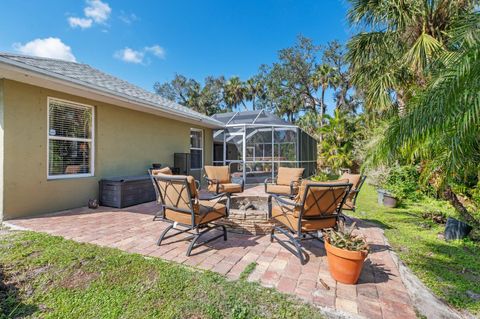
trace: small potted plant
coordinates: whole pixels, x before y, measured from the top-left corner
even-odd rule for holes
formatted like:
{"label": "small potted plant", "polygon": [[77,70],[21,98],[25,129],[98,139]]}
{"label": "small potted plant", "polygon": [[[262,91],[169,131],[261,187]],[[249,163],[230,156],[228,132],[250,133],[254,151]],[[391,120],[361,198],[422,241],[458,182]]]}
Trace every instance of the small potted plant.
{"label": "small potted plant", "polygon": [[396,196],[392,193],[387,191],[383,195],[383,205],[390,208],[394,208],[397,207],[397,203],[398,201]]}
{"label": "small potted plant", "polygon": [[364,238],[357,235],[353,234],[355,227],[355,222],[350,227],[346,227],[343,222],[338,222],[338,230],[330,229],[326,231],[325,238],[325,247],[327,254],[327,259],[331,275],[336,281],[347,284],[354,284],[357,282],[363,267],[364,261],[368,254],[368,246]]}

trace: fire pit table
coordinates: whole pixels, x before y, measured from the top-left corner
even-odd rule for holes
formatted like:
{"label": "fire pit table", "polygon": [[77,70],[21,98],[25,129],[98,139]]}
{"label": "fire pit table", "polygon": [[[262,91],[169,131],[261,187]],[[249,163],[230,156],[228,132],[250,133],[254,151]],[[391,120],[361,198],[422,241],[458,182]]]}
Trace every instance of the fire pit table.
{"label": "fire pit table", "polygon": [[[275,223],[268,218],[268,195],[261,196],[237,194],[231,196],[230,210],[229,217],[216,222],[229,227],[228,231],[237,233],[258,235],[269,234]],[[208,193],[201,193],[200,198],[203,199],[208,199]],[[226,198],[220,200],[221,203],[226,204],[227,200]]]}

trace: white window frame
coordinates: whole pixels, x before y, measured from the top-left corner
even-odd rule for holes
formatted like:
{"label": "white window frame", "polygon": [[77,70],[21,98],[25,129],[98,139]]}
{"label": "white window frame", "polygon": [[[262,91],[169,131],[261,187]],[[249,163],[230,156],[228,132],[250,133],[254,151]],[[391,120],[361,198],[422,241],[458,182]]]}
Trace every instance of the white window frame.
{"label": "white window frame", "polygon": [[190,145],[190,150],[200,150],[202,153],[201,160],[201,164],[200,168],[192,168],[192,162],[190,159],[190,170],[196,171],[201,170],[204,166],[204,133],[203,129],[193,128],[191,128],[190,131],[191,132],[193,131],[202,133],[201,134],[201,140],[200,138],[201,143],[201,147],[200,148],[196,147],[192,147],[192,145]]}
{"label": "white window frame", "polygon": [[[47,178],[48,180],[92,177],[94,176],[95,160],[95,117],[94,106],[75,102],[67,100],[52,97],[48,97],[47,100],[47,163],[46,167],[47,171]],[[50,166],[50,140],[58,140],[71,141],[86,142],[90,143],[91,158],[89,163],[90,169],[90,173],[75,174],[71,174],[51,175],[49,170]],[[91,129],[91,138],[78,138],[55,136],[50,135],[50,102],[56,102],[61,104],[65,104],[72,107],[83,109],[91,109],[92,118]]]}

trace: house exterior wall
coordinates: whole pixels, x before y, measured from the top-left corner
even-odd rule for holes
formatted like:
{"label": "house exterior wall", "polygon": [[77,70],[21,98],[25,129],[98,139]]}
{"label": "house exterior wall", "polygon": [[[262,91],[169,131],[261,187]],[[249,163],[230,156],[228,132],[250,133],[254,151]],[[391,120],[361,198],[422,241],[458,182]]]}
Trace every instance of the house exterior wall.
{"label": "house exterior wall", "polygon": [[[157,116],[58,92],[9,80],[3,80],[4,112],[4,137],[3,214],[4,220],[85,206],[89,198],[98,198],[98,182],[101,178],[115,176],[143,175],[153,162],[172,166],[174,152],[189,152],[190,140],[190,128],[201,128],[204,132],[204,164],[211,164],[213,142],[211,129],[201,127]],[[47,180],[47,119],[47,97],[56,98],[94,106],[95,118],[94,157],[95,175],[91,177]]]}
{"label": "house exterior wall", "polygon": [[4,184],[4,124],[3,120],[4,118],[4,91],[3,86],[4,88],[4,80],[0,78],[0,221],[3,220],[3,206]]}

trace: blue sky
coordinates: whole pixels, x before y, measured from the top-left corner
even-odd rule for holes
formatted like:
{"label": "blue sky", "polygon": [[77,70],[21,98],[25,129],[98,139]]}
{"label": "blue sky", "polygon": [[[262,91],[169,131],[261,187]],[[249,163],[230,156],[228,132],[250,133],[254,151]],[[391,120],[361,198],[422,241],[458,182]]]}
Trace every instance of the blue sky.
{"label": "blue sky", "polygon": [[259,65],[274,63],[278,50],[292,45],[298,33],[311,38],[319,45],[335,39],[345,42],[351,32],[345,18],[347,5],[344,0],[248,0],[146,1],[83,0],[71,1],[3,0],[0,15],[0,51],[17,52],[58,56],[87,64],[136,84],[150,91],[156,81],[162,82],[172,79],[176,72],[200,80],[209,75],[240,76],[243,80],[256,73]]}

